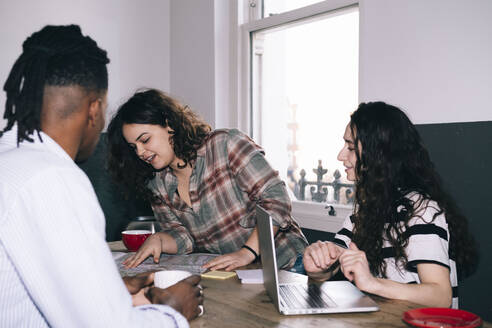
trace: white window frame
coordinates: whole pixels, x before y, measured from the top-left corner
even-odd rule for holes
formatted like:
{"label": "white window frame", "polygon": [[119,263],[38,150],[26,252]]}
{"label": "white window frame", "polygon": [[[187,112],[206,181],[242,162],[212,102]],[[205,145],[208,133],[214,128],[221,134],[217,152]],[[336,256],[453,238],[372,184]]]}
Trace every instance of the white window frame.
{"label": "white window frame", "polygon": [[[359,1],[351,0],[329,0],[278,14],[269,17],[261,18],[262,0],[239,0],[239,4],[242,8],[244,24],[240,25],[239,40],[239,60],[240,64],[239,81],[240,88],[238,105],[238,126],[242,131],[246,131],[251,134],[252,130],[251,112],[250,108],[252,99],[251,74],[252,61],[251,34],[257,31],[273,28],[288,24],[292,24],[301,20],[305,22],[311,18],[316,19],[319,15],[335,14],[339,11],[350,7],[359,6]],[[352,213],[352,205],[330,204],[336,209],[336,216],[329,216],[326,207],[327,203],[317,203],[292,200],[292,214],[296,219],[301,227],[314,230],[333,232],[337,232],[342,225],[344,219]]]}

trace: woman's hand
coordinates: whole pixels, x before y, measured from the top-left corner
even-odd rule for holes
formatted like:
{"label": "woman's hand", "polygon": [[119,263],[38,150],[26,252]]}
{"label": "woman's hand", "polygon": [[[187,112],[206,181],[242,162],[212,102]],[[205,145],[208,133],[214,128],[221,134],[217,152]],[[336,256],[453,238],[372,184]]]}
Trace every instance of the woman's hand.
{"label": "woman's hand", "polygon": [[365,252],[359,250],[356,244],[352,242],[349,246],[349,249],[345,250],[339,259],[341,269],[345,276],[348,280],[354,282],[359,289],[365,291],[369,292],[373,292],[378,284],[378,280],[374,277],[370,271],[368,262],[366,256]]}
{"label": "woman's hand", "polygon": [[303,262],[306,272],[311,273],[319,273],[324,271],[336,262],[340,255],[344,250],[344,249],[338,246],[333,243],[326,241],[318,241],[310,245],[306,248],[304,254],[303,258]]}
{"label": "woman's hand", "polygon": [[235,252],[219,256],[204,265],[203,264],[203,268],[212,270],[225,269],[225,271],[230,271],[236,268],[244,266],[254,261],[255,257],[250,251],[244,248],[242,248]]}
{"label": "woman's hand", "polygon": [[165,233],[158,232],[153,234],[147,238],[143,245],[139,248],[137,252],[126,259],[121,263],[128,268],[133,268],[137,266],[147,258],[148,256],[153,255],[155,263],[159,263],[160,256],[163,251],[164,238],[162,238]]}
{"label": "woman's hand", "polygon": [[351,243],[349,249],[344,252],[339,259],[342,271],[347,279],[354,282],[360,290],[392,299],[406,300],[412,302],[431,307],[449,307],[452,303],[452,289],[449,274],[449,269],[442,265],[431,263],[423,263],[417,264],[417,269],[420,280],[420,283],[414,284],[401,283],[388,279],[378,278],[374,277],[370,271],[365,252],[359,250],[355,244]]}

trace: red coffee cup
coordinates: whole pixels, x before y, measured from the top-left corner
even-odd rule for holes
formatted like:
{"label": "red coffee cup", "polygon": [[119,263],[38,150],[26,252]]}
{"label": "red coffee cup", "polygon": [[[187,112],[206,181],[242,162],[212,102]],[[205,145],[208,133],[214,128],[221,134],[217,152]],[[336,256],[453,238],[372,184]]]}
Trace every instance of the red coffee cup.
{"label": "red coffee cup", "polygon": [[145,241],[152,233],[148,230],[127,230],[122,232],[122,240],[127,249],[132,252],[136,252]]}

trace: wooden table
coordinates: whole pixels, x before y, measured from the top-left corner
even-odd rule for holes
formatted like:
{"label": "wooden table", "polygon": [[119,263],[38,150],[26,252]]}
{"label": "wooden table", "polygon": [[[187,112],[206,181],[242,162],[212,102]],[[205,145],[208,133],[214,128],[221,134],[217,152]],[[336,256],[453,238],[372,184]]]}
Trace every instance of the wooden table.
{"label": "wooden table", "polygon": [[[367,313],[325,314],[288,316],[279,314],[262,285],[258,284],[241,284],[236,276],[226,280],[202,279],[201,284],[204,288],[205,301],[204,302],[205,312],[203,316],[194,320],[190,324],[191,328],[204,327],[238,328],[253,327],[280,327],[284,328],[335,327],[345,328],[352,327],[410,327],[402,321],[402,316],[405,311],[423,306],[404,301],[391,300],[375,296],[371,296],[380,307],[380,311]],[[124,247],[121,242],[108,243],[113,251],[123,251]],[[483,328],[492,328],[492,324],[484,323]]]}

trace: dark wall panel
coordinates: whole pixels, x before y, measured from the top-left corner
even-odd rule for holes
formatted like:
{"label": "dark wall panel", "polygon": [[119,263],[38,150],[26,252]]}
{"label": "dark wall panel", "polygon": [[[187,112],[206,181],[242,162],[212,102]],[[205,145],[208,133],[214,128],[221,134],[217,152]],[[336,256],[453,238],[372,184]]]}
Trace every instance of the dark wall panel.
{"label": "dark wall panel", "polygon": [[150,205],[138,200],[133,196],[126,200],[121,191],[113,182],[106,168],[107,147],[106,134],[102,134],[99,142],[93,155],[86,162],[79,165],[83,171],[87,174],[94,188],[106,219],[106,240],[109,241],[121,240],[121,231],[123,231],[131,219],[137,216],[153,215]]}
{"label": "dark wall panel", "polygon": [[319,240],[324,241],[331,240],[334,236],[335,234],[333,233],[315,230],[304,228],[301,229],[307,240],[309,244],[311,244]]}
{"label": "dark wall panel", "polygon": [[462,282],[459,288],[460,308],[477,313],[487,320],[492,322],[492,286],[491,282],[492,274],[492,194],[491,190],[492,182],[492,121],[481,122],[416,125],[419,131],[434,163],[441,176],[446,189],[454,199],[464,215],[468,218],[471,229],[479,245],[480,263],[476,273]]}

